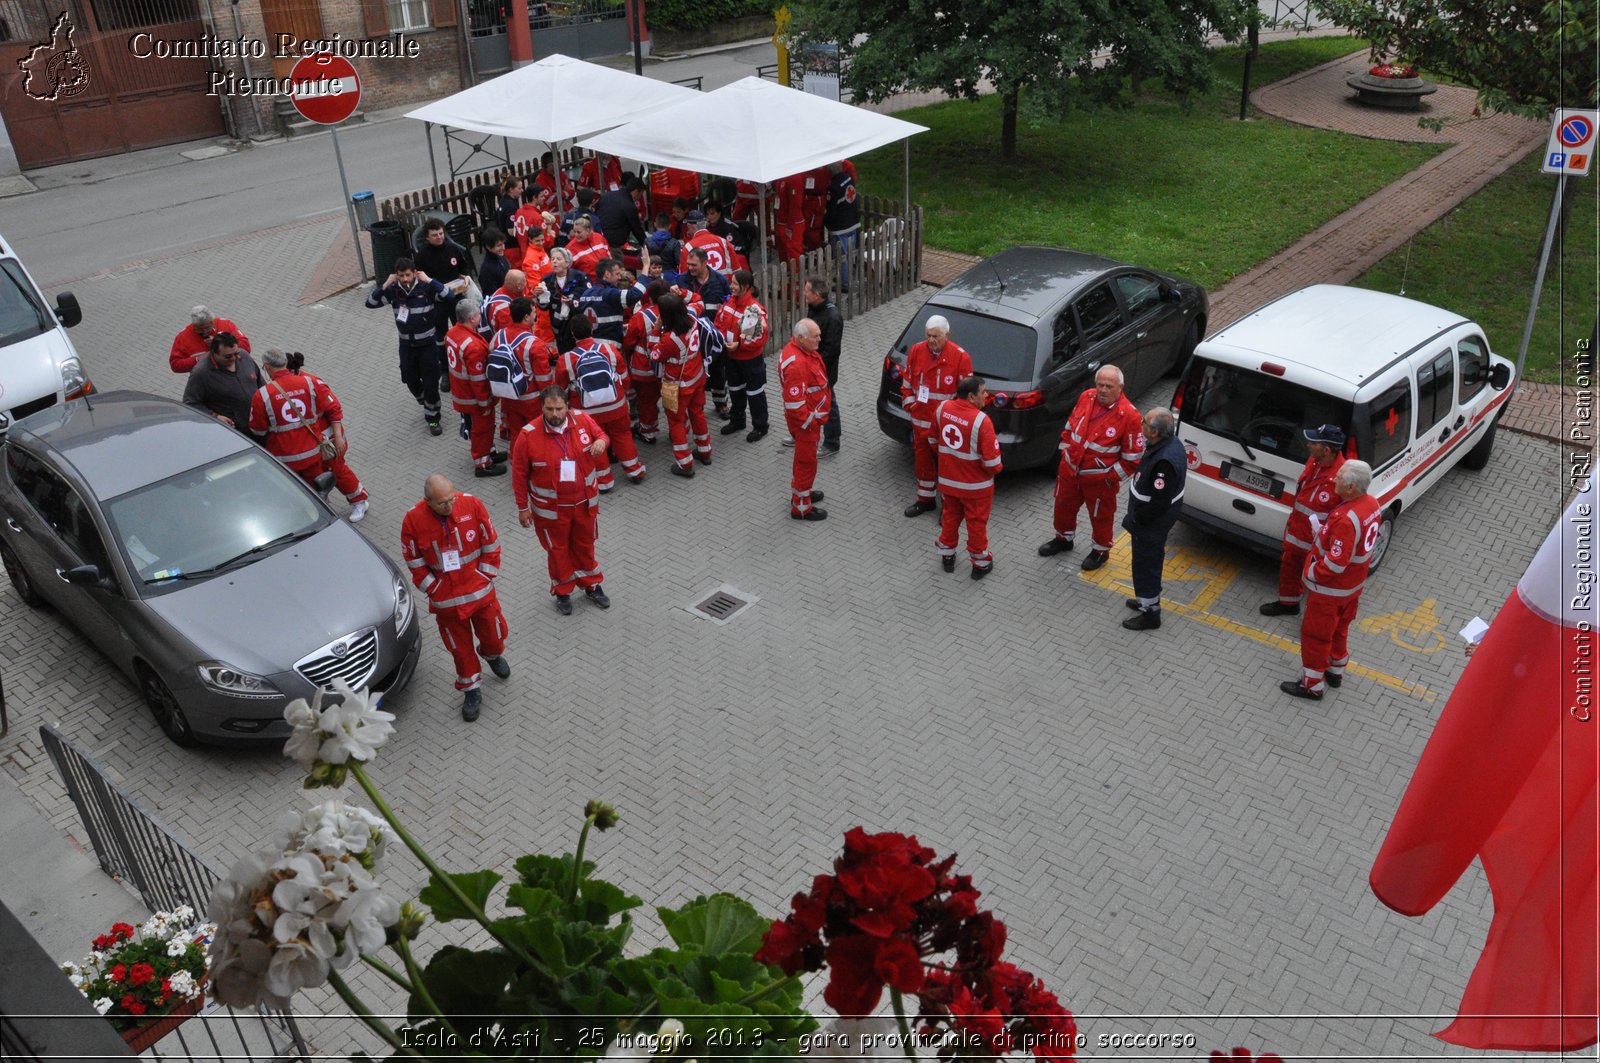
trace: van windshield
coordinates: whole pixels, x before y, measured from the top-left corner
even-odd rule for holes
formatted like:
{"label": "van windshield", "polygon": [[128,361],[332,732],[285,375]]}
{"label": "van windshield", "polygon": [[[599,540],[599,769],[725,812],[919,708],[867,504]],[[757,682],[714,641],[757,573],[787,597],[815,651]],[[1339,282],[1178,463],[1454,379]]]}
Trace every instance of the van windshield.
{"label": "van windshield", "polygon": [[0,263],[0,346],[5,346],[40,335],[54,324],[47,310],[40,304],[31,284],[15,259],[2,259]]}
{"label": "van windshield", "polygon": [[1219,363],[1200,356],[1190,360],[1182,385],[1181,421],[1186,425],[1210,431],[1301,465],[1309,458],[1302,429],[1331,423],[1349,432],[1352,416],[1351,403],[1252,369]]}
{"label": "van windshield", "polygon": [[950,339],[970,354],[975,373],[990,380],[1029,383],[1035,380],[1038,348],[1037,332],[1031,327],[991,317],[935,305],[924,305],[897,342],[895,350],[902,360],[912,345],[926,339],[926,322],[934,314],[942,315],[950,322]]}

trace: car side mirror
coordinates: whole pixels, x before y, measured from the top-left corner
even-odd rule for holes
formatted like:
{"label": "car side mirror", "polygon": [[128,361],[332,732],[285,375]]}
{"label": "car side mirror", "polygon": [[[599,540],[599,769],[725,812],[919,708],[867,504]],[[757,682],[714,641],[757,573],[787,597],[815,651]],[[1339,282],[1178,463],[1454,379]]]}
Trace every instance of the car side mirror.
{"label": "car side mirror", "polygon": [[314,479],[314,489],[317,493],[325,498],[330,494],[335,485],[335,479],[332,471],[324,471]]}
{"label": "car side mirror", "polygon": [[101,589],[115,589],[115,582],[108,577],[102,575],[98,567],[93,564],[83,564],[66,570],[63,575],[66,582],[74,586],[87,587],[93,587]]}
{"label": "car side mirror", "polygon": [[1160,284],[1159,289],[1160,297],[1164,302],[1177,303],[1181,302],[1182,297],[1180,292],[1175,288],[1166,284]]}
{"label": "car side mirror", "polygon": [[1509,365],[1502,363],[1493,366],[1488,375],[1488,383],[1496,390],[1504,390],[1510,383],[1512,370]]}
{"label": "car side mirror", "polygon": [[74,294],[70,292],[60,292],[57,297],[55,311],[55,315],[63,327],[71,328],[81,322],[82,314],[80,306]]}

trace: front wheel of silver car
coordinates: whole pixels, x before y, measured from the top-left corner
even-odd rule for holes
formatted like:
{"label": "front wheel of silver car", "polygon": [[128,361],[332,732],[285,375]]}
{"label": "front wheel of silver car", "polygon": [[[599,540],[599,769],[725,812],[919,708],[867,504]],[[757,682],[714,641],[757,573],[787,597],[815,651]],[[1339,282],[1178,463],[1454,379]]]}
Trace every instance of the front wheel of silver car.
{"label": "front wheel of silver car", "polygon": [[31,607],[37,608],[42,607],[44,603],[12,549],[0,542],[0,561],[13,587],[21,600]]}
{"label": "front wheel of silver car", "polygon": [[145,699],[162,731],[179,747],[193,746],[196,742],[196,736],[182,708],[166,684],[151,671],[143,670],[143,692]]}

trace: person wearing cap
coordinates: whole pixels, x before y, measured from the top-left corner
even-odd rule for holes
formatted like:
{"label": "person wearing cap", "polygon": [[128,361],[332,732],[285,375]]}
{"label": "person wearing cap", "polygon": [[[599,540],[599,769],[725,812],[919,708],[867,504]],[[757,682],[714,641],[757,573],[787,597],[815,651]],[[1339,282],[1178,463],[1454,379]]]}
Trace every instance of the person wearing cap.
{"label": "person wearing cap", "polygon": [[1336,425],[1324,424],[1302,432],[1308,444],[1309,457],[1297,483],[1294,502],[1285,527],[1279,578],[1279,598],[1261,605],[1259,612],[1266,616],[1298,615],[1303,591],[1302,574],[1308,553],[1312,550],[1317,530],[1328,515],[1340,502],[1335,486],[1336,476],[1346,461],[1341,452],[1347,439],[1344,431]]}
{"label": "person wearing cap", "polygon": [[218,332],[229,332],[236,338],[238,346],[247,354],[251,352],[249,339],[238,326],[228,319],[214,316],[205,305],[194,306],[191,312],[191,323],[176,335],[169,353],[169,365],[172,371],[179,374],[189,373],[201,358],[209,354],[211,337]]}
{"label": "person wearing cap", "polygon": [[1153,630],[1161,626],[1161,591],[1167,536],[1181,513],[1187,473],[1186,452],[1176,435],[1176,417],[1168,408],[1158,407],[1145,413],[1142,424],[1144,447],[1129,493],[1128,508],[1121,526],[1130,533],[1132,583],[1136,594],[1125,602],[1135,615],[1124,620],[1122,626],[1132,631]]}
{"label": "person wearing cap", "polygon": [[1349,662],[1348,630],[1356,614],[1374,550],[1381,532],[1382,514],[1377,500],[1368,493],[1373,470],[1366,462],[1354,459],[1344,462],[1333,480],[1339,503],[1316,528],[1312,551],[1307,558],[1303,576],[1307,603],[1301,623],[1302,678],[1280,682],[1280,690],[1292,697],[1321,701],[1326,687],[1339,688]]}

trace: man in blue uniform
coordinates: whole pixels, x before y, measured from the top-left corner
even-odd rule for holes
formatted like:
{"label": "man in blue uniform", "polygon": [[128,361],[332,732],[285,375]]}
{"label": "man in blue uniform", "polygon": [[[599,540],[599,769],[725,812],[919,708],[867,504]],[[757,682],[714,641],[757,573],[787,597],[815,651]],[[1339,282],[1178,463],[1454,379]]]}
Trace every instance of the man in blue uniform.
{"label": "man in blue uniform", "polygon": [[1157,629],[1161,626],[1160,599],[1166,540],[1181,511],[1187,471],[1186,451],[1175,437],[1176,419],[1170,410],[1158,407],[1147,412],[1144,418],[1145,449],[1130,489],[1129,505],[1122,525],[1131,535],[1131,564],[1135,596],[1126,603],[1136,614],[1122,622],[1125,629],[1136,631]]}

